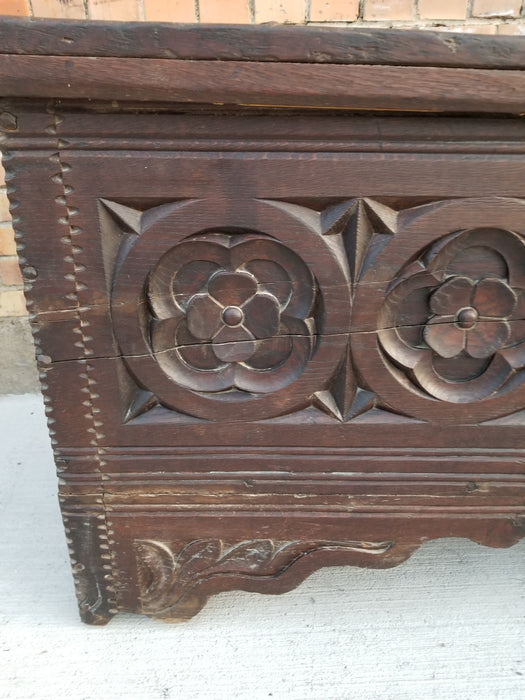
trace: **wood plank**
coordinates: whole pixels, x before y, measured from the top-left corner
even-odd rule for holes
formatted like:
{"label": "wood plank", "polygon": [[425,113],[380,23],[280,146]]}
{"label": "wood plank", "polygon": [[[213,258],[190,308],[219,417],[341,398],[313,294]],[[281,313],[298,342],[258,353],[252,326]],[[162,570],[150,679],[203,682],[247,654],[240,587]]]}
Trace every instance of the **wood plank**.
{"label": "wood plank", "polygon": [[154,100],[183,103],[200,103],[338,109],[397,110],[451,112],[525,113],[525,72],[424,67],[306,65],[258,63],[236,63],[205,61],[173,61],[162,59],[130,59],[45,56],[17,56],[2,54],[0,58],[0,93],[4,96],[15,96],[147,101]]}
{"label": "wood plank", "polygon": [[525,45],[520,37],[500,36],[496,37],[444,32],[415,32],[399,30],[340,29],[334,28],[275,26],[185,25],[163,23],[147,24],[136,22],[58,21],[3,18],[0,24],[0,44],[4,53],[19,54],[132,57],[211,60],[400,65],[519,69],[525,68]]}

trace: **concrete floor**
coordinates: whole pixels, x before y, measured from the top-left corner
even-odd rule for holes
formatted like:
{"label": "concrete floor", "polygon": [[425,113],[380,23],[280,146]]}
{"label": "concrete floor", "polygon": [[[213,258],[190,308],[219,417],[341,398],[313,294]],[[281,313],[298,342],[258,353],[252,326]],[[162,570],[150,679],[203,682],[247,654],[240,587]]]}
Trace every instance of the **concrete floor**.
{"label": "concrete floor", "polygon": [[493,700],[523,700],[525,696],[525,540],[509,550],[488,549],[463,540],[444,540],[426,544],[405,564],[391,570],[327,569],[313,575],[296,590],[281,597],[232,592],[215,597],[198,617],[182,625],[169,625],[130,615],[117,616],[106,628],[92,628],[79,623],[56,495],[56,483],[40,397],[33,395],[0,397],[0,423],[2,454],[0,502],[0,698],[71,700],[242,698],[369,700]]}
{"label": "concrete floor", "polygon": [[27,317],[0,318],[0,394],[18,394],[38,392],[40,388],[36,367],[34,346],[29,324]]}

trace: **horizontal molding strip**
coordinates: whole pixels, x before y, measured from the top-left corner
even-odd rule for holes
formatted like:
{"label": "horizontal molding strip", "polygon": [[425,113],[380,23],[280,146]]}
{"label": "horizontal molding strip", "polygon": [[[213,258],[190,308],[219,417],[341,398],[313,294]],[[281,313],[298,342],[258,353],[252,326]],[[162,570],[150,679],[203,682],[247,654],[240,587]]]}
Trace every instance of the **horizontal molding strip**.
{"label": "horizontal molding strip", "polygon": [[61,480],[65,483],[93,483],[98,485],[101,480],[106,484],[116,484],[125,487],[129,484],[148,483],[176,488],[182,487],[187,488],[199,484],[216,483],[237,485],[242,484],[249,488],[257,485],[266,489],[278,484],[283,489],[288,484],[293,484],[293,488],[300,486],[309,487],[314,484],[326,484],[328,479],[339,487],[370,486],[376,488],[386,483],[389,489],[392,485],[404,487],[425,484],[452,484],[468,482],[499,484],[514,484],[525,487],[525,474],[508,474],[454,473],[432,474],[421,472],[415,473],[375,472],[377,473],[355,472],[342,473],[338,472],[297,473],[279,472],[230,472],[208,473],[168,472],[104,472],[103,476],[86,473],[66,473],[61,475]]}
{"label": "horizontal molding strip", "polygon": [[[515,458],[525,465],[525,459],[523,448],[486,448],[456,447],[444,448],[428,446],[419,448],[414,446],[404,447],[332,447],[323,447],[323,453],[331,455],[339,455],[343,457],[363,456],[367,457],[374,456],[383,457],[386,448],[390,455],[398,456],[406,459],[412,456],[423,457],[431,456],[476,459],[480,457],[498,460],[504,457]],[[203,446],[157,446],[104,446],[100,448],[101,454],[110,455],[137,456],[141,457],[150,455],[170,457],[188,455],[203,455]],[[222,455],[238,455],[243,456],[260,454],[269,455],[284,455],[295,454],[299,456],[318,454],[318,448],[314,447],[294,446],[287,447],[270,445],[266,446],[241,446],[207,445],[206,449],[213,454]],[[93,454],[93,447],[61,446],[60,451],[61,455]]]}
{"label": "horizontal molding strip", "polygon": [[[156,150],[173,151],[177,153],[212,153],[239,152],[247,155],[251,154],[272,152],[295,153],[375,153],[406,154],[410,156],[417,154],[450,154],[456,156],[460,154],[482,155],[487,154],[521,155],[525,153],[525,141],[507,142],[476,140],[468,142],[420,141],[362,141],[349,139],[344,141],[337,141],[313,138],[293,141],[273,139],[250,141],[242,141],[238,139],[211,140],[201,139],[196,140],[160,138],[154,140],[129,137],[119,139],[112,137],[86,138],[73,136],[68,140],[63,142],[61,150],[65,155],[69,150],[84,151],[98,151],[103,147],[105,151],[152,151],[152,142]],[[56,143],[56,139],[38,139],[29,137],[9,138],[9,146],[19,151],[52,150]]]}
{"label": "horizontal molding strip", "polygon": [[[361,478],[367,480],[381,479],[396,480],[408,480],[431,475],[433,479],[475,479],[478,474],[484,479],[525,479],[525,470],[522,450],[493,449],[481,450],[458,449],[372,448],[324,447],[322,456],[312,447],[283,448],[275,447],[234,447],[214,446],[176,447],[170,452],[167,447],[102,447],[99,452],[104,461],[104,478],[139,479],[200,479],[229,480],[238,478],[257,479],[325,479],[329,476],[345,480]],[[61,476],[66,479],[79,478],[92,472],[90,448],[64,448],[58,450],[61,467]]]}
{"label": "horizontal molding strip", "polygon": [[[384,457],[386,449],[391,458],[396,456],[402,459],[408,459],[413,456],[419,458],[434,458],[473,459],[483,458],[495,461],[503,457],[516,458],[523,464],[525,459],[522,448],[463,448],[456,447],[448,448],[430,447],[418,448],[413,446],[405,447],[344,447],[324,446],[322,455],[335,456],[347,459],[361,456],[367,458],[375,456],[380,458]],[[318,456],[319,452],[317,447],[310,447],[252,446],[248,447],[242,446],[206,445],[206,456],[210,457],[223,455],[230,456],[249,456],[262,455],[267,456],[296,455],[300,457],[311,455]],[[178,446],[174,449],[170,446],[132,446],[128,447],[110,446],[102,446],[100,452],[106,455],[140,457],[153,455],[169,457],[190,456],[203,456],[203,446]],[[81,450],[90,448],[72,448],[72,450]],[[69,449],[64,446],[63,451]]]}
{"label": "horizontal molding strip", "polygon": [[[281,503],[273,505],[266,503],[247,504],[243,502],[224,504],[185,504],[145,503],[113,503],[105,498],[107,512],[112,514],[121,513],[140,514],[145,516],[161,518],[168,512],[178,513],[186,515],[202,515],[216,513],[238,517],[245,513],[256,513],[258,517],[272,514],[283,519],[298,513],[306,514],[315,513],[316,518],[339,516],[371,516],[382,517],[387,516],[407,518],[428,517],[439,518],[466,516],[481,519],[485,514],[495,517],[505,517],[514,516],[518,519],[525,519],[525,505],[496,505],[482,506],[478,503],[469,506],[447,505],[441,503],[433,505],[396,504],[375,506],[371,505],[355,506],[329,505],[322,503],[318,505]],[[457,497],[450,500],[457,501]]]}

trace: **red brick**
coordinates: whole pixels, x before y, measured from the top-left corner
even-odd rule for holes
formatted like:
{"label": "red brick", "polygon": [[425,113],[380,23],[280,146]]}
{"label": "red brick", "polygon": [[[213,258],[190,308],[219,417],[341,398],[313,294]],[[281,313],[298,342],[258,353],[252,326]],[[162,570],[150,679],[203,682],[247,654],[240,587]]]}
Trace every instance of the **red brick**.
{"label": "red brick", "polygon": [[496,33],[497,27],[495,24],[458,24],[460,25],[441,27],[438,29],[445,31],[465,33],[474,34],[487,34],[491,35]]}
{"label": "red brick", "polygon": [[22,276],[21,275],[17,257],[13,256],[14,257],[0,257],[0,283],[4,286],[14,286],[23,284]]}
{"label": "red brick", "polygon": [[358,18],[359,10],[359,0],[311,0],[310,13],[309,17],[310,21],[354,21]]}
{"label": "red brick", "polygon": [[25,0],[0,0],[0,15],[30,16],[30,12],[28,2]]}
{"label": "red brick", "polygon": [[33,17],[55,18],[84,19],[86,16],[85,8],[83,0],[32,0]]}
{"label": "red brick", "polygon": [[521,8],[521,0],[474,0],[472,8],[472,17],[497,18],[495,17],[510,18],[519,17]]}
{"label": "red brick", "polygon": [[139,4],[139,0],[88,0],[88,15],[90,19],[109,20],[141,20],[141,15]]}
{"label": "red brick", "polygon": [[9,255],[16,255],[16,244],[14,236],[14,232],[11,226],[0,226],[0,256]]}
{"label": "red brick", "polygon": [[419,0],[418,6],[420,19],[465,19],[467,15],[467,0]]}
{"label": "red brick", "polygon": [[23,316],[27,314],[23,291],[19,290],[10,290],[6,291],[0,291],[0,317],[14,317]]}
{"label": "red brick", "polygon": [[364,19],[368,21],[373,20],[409,20],[414,18],[414,9],[412,0],[365,0]]}
{"label": "red brick", "polygon": [[145,19],[148,21],[157,21],[186,22],[191,23],[196,21],[194,0],[144,0],[144,5]]}
{"label": "red brick", "polygon": [[289,23],[304,23],[305,19],[305,0],[255,0],[255,21],[258,23],[268,22]]}
{"label": "red brick", "polygon": [[510,23],[508,24],[502,24],[498,26],[498,34],[507,35],[525,35],[525,23]]}
{"label": "red brick", "polygon": [[11,218],[9,208],[9,203],[6,192],[5,193],[5,188],[0,188],[0,222],[10,222]]}
{"label": "red brick", "polygon": [[251,21],[249,0],[228,0],[228,3],[223,0],[199,0],[200,23],[222,23],[245,24]]}

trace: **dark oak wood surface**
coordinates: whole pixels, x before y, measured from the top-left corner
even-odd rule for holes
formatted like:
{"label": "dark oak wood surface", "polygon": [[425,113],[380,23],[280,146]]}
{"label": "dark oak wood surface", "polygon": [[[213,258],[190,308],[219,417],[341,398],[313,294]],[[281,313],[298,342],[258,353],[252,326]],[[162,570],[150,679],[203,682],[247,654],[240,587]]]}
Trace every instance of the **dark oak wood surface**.
{"label": "dark oak wood surface", "polygon": [[525,152],[523,43],[520,39],[389,32],[342,32],[299,28],[179,27],[135,24],[0,21],[0,128],[4,164],[55,458],[82,619],[101,625],[119,611],[139,612],[170,621],[194,616],[212,593],[235,588],[272,593],[287,591],[318,567],[343,564],[384,568],[404,561],[423,541],[438,537],[467,537],[487,546],[510,546],[525,534]]}
{"label": "dark oak wood surface", "polygon": [[245,62],[249,61],[397,65],[510,69],[523,69],[525,65],[525,46],[521,37],[480,35],[448,32],[422,32],[374,29],[346,29],[276,25],[246,26],[191,24],[124,22],[32,20],[3,17],[0,26],[0,45],[6,54],[126,57],[131,58],[156,58]]}
{"label": "dark oak wood surface", "polygon": [[0,54],[0,81],[5,95],[13,96],[132,100],[144,102],[166,100],[177,103],[228,105],[360,110],[415,110],[441,112],[479,112],[519,114],[525,110],[525,72],[469,69],[402,66],[301,64],[258,62],[179,61],[163,59],[45,56],[21,56]]}

